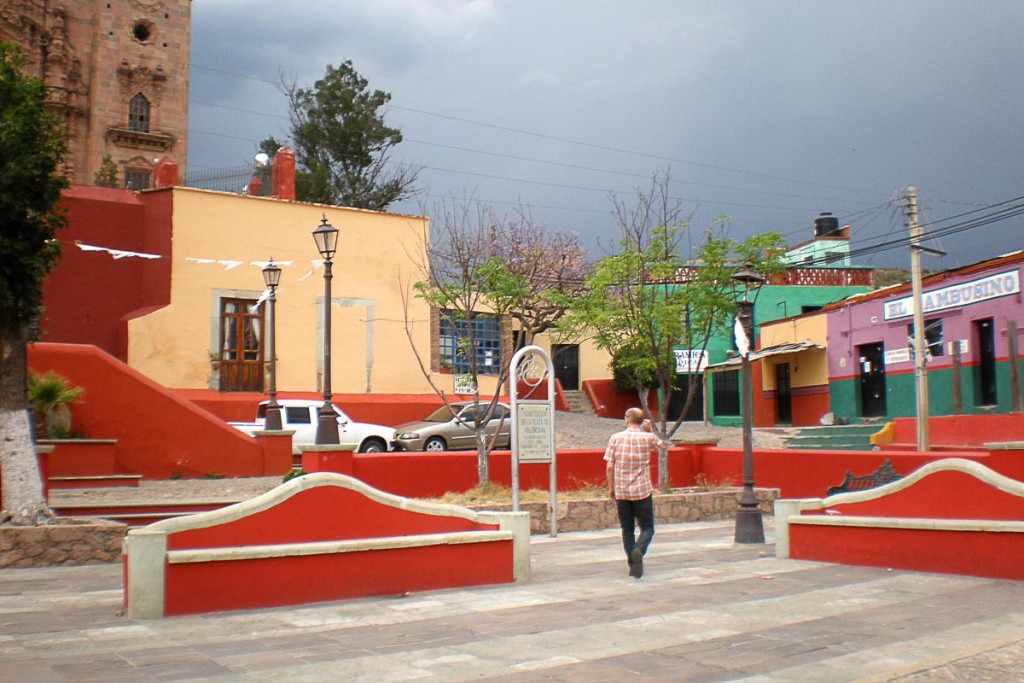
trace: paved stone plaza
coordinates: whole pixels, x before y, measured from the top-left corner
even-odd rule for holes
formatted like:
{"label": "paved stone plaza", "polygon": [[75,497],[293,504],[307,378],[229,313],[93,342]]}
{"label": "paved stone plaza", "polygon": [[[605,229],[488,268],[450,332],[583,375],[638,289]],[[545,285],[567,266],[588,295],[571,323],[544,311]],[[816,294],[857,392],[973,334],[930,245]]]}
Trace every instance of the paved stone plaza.
{"label": "paved stone plaza", "polygon": [[731,522],[661,525],[646,563],[647,575],[640,581],[629,579],[616,531],[533,537],[533,580],[528,583],[247,612],[141,621],[121,617],[120,565],[0,570],[0,681],[43,683],[54,681],[379,681],[888,681],[1024,681],[1024,583],[774,559],[773,547],[734,547]]}

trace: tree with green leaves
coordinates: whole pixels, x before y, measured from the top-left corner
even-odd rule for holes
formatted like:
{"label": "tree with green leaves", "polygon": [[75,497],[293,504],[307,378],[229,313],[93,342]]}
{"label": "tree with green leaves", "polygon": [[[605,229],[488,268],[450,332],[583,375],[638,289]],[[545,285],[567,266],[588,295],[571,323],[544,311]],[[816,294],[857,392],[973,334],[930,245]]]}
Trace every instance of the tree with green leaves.
{"label": "tree with green leaves", "polygon": [[108,153],[103,157],[99,168],[94,176],[94,184],[101,187],[114,188],[118,188],[117,167]]}
{"label": "tree with green leaves", "polygon": [[[537,334],[553,329],[582,285],[590,261],[576,234],[549,231],[533,223],[521,208],[515,221],[497,215],[489,204],[467,197],[446,197],[435,208],[432,238],[426,242],[426,262],[421,266],[420,280],[412,284],[416,297],[436,308],[454,339],[453,359],[476,388],[481,377],[493,377],[496,384],[492,397],[482,400],[477,389],[473,394],[475,421],[465,423],[477,436],[479,485],[486,486],[489,479],[488,456],[496,440],[485,432],[504,387],[508,386],[511,357],[505,357],[505,323],[514,328],[515,347],[531,344]],[[501,349],[495,358],[492,339],[480,339],[479,327],[472,322],[482,316],[493,318],[499,324]],[[446,393],[437,386],[413,339],[412,322],[406,315],[406,331],[424,377],[436,393],[448,404]]]}
{"label": "tree with green leaves", "polygon": [[[726,235],[726,221],[719,221],[695,241],[689,226],[682,218],[680,204],[669,196],[668,172],[653,177],[650,188],[637,190],[634,204],[615,199],[615,211],[622,233],[619,252],[598,261],[581,295],[575,298],[561,326],[564,334],[589,335],[598,347],[613,355],[616,371],[631,383],[655,433],[665,443],[659,454],[659,489],[667,491],[670,485],[667,445],[682,423],[700,387],[699,368],[693,367],[681,374],[690,375],[683,409],[677,419],[670,421],[666,409],[679,385],[675,350],[680,346],[701,355],[715,335],[727,335],[736,310],[736,289],[730,276],[746,263],[766,277],[782,272],[780,236],[776,233],[759,234],[737,243]],[[648,394],[652,385],[657,389],[659,411],[653,414]],[[683,247],[690,247],[685,257],[680,252]]]}
{"label": "tree with green leaves", "polygon": [[41,80],[24,76],[24,60],[14,45],[0,41],[0,247],[0,364],[0,460],[4,508],[0,515],[0,521],[24,525],[44,524],[54,518],[47,506],[31,434],[27,392],[27,343],[36,333],[41,310],[44,278],[59,258],[59,246],[53,236],[65,221],[56,206],[67,181],[58,174],[66,150],[60,121],[46,109],[46,87]]}
{"label": "tree with green leaves", "polygon": [[298,200],[383,211],[389,205],[414,193],[418,169],[390,165],[389,152],[402,141],[402,133],[396,128],[387,126],[380,110],[392,97],[389,93],[368,89],[368,81],[357,72],[349,60],[336,68],[328,64],[324,77],[314,83],[313,88],[300,88],[294,83],[284,85],[290,107],[291,133],[298,166],[296,185]]}

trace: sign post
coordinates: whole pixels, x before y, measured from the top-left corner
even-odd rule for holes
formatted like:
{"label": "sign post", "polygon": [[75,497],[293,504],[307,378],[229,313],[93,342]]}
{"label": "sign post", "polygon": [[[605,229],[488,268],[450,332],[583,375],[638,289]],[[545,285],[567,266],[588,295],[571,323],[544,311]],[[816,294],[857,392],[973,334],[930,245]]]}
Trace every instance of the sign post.
{"label": "sign post", "polygon": [[[510,369],[512,476],[512,511],[519,511],[519,462],[550,463],[550,537],[557,536],[557,472],[554,433],[554,399],[555,395],[554,368],[550,357],[542,348],[530,345],[517,351],[512,358]],[[547,397],[543,399],[530,398],[545,381],[547,385]],[[525,397],[520,397],[521,384],[526,392]]]}

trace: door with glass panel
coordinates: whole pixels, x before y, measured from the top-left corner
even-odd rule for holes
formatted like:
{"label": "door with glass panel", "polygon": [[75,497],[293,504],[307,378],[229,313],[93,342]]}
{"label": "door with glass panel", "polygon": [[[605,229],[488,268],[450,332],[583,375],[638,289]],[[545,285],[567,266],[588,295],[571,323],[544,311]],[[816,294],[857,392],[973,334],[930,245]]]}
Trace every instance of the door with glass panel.
{"label": "door with glass panel", "polygon": [[263,356],[262,340],[264,325],[262,308],[254,311],[256,300],[225,298],[221,300],[219,365],[220,369],[220,391],[251,391],[262,392],[264,387]]}

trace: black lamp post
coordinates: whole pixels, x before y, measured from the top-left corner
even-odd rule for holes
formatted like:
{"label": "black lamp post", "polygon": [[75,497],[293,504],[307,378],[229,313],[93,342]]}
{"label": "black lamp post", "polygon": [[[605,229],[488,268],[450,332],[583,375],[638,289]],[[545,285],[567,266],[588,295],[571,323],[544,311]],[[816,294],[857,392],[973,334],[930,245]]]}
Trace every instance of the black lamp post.
{"label": "black lamp post", "polygon": [[331,297],[332,259],[336,251],[339,231],[328,223],[324,214],[322,221],[312,234],[318,250],[324,261],[324,337],[323,341],[324,355],[323,404],[320,409],[315,439],[315,444],[340,444],[337,417],[332,407],[331,382]]}
{"label": "black lamp post", "polygon": [[270,356],[269,371],[269,400],[265,414],[264,430],[281,431],[282,425],[280,407],[276,399],[276,288],[279,284],[281,275],[281,268],[275,265],[272,256],[270,261],[262,270],[265,285],[269,289],[268,308],[270,322],[268,337],[268,348]]}
{"label": "black lamp post", "polygon": [[752,444],[753,409],[752,402],[753,387],[749,353],[754,345],[753,312],[754,304],[761,287],[766,282],[758,273],[752,270],[749,264],[736,272],[731,278],[742,288],[742,299],[737,302],[737,322],[746,338],[745,350],[739,343],[741,354],[742,412],[743,470],[743,487],[739,502],[736,518],[734,539],[736,543],[751,544],[761,544],[765,542],[762,516],[754,490],[754,474]]}

